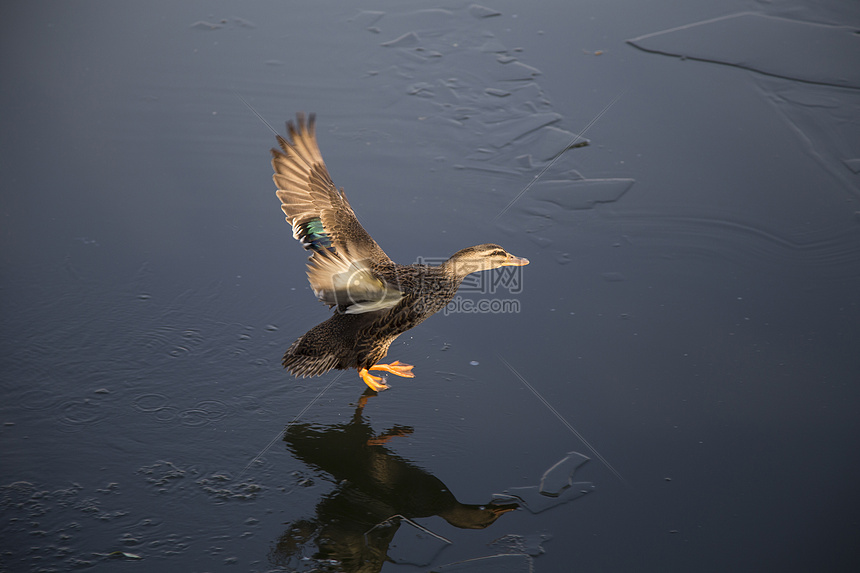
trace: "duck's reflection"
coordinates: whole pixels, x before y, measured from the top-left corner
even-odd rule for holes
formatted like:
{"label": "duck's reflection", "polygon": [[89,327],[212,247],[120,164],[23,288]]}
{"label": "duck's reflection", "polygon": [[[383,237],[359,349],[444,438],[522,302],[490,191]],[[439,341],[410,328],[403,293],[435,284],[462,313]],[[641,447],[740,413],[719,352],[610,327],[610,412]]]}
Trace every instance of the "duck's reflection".
{"label": "duck's reflection", "polygon": [[492,504],[474,505],[460,503],[441,480],[390,451],[385,445],[390,439],[411,434],[413,429],[407,426],[395,426],[380,434],[375,434],[369,423],[364,420],[362,412],[369,397],[376,393],[368,391],[361,398],[349,423],[327,426],[298,423],[290,426],[285,433],[284,439],[294,456],[310,466],[330,474],[338,483],[336,489],[324,497],[317,506],[315,518],[292,522],[271,552],[270,559],[274,565],[289,566],[297,559],[311,559],[317,563],[327,562],[340,571],[379,571],[387,557],[388,547],[400,525],[400,519],[390,519],[396,516],[411,518],[439,516],[458,528],[481,529],[493,524],[503,513],[516,509],[518,504]]}

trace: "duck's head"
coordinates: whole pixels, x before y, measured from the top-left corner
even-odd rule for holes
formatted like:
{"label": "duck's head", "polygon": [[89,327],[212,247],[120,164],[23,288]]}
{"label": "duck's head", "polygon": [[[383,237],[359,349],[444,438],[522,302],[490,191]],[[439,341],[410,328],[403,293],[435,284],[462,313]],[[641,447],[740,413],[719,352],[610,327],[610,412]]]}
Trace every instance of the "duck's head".
{"label": "duck's head", "polygon": [[455,275],[463,277],[471,273],[485,270],[489,270],[505,266],[523,266],[529,264],[528,259],[517,257],[507,252],[500,246],[496,244],[483,244],[462,249],[449,258],[443,265]]}

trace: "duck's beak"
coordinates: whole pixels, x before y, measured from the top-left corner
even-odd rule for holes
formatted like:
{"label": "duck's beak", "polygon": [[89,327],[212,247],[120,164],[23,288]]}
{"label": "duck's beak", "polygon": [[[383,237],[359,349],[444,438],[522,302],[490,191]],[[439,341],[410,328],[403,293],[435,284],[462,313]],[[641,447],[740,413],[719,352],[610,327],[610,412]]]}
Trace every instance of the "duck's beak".
{"label": "duck's beak", "polygon": [[528,259],[524,258],[517,257],[511,254],[507,254],[507,258],[502,264],[502,266],[524,266],[529,264]]}

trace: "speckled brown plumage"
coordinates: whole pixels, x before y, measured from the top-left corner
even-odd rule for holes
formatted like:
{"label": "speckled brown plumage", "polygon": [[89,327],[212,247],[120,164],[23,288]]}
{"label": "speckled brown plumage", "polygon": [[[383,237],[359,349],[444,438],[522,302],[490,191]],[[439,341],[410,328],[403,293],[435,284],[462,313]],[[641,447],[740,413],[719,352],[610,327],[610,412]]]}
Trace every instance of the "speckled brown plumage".
{"label": "speckled brown plumage", "polygon": [[419,324],[443,308],[451,301],[465,276],[473,272],[507,266],[528,264],[528,260],[515,257],[493,243],[463,249],[439,266],[395,264],[384,252],[359,223],[343,191],[335,187],[320,154],[316,139],[314,115],[306,123],[303,114],[297,114],[296,124],[287,123],[289,139],[278,136],[279,149],[272,149],[273,178],[278,189],[277,195],[294,235],[311,254],[308,264],[308,278],[316,296],[335,310],[329,319],[313,328],[293,343],[284,355],[283,364],[295,376],[317,376],[334,369],[356,368],[365,382],[374,390],[387,388],[380,378],[369,375],[369,369],[383,370],[402,376],[412,376],[409,365],[377,365],[397,336]]}

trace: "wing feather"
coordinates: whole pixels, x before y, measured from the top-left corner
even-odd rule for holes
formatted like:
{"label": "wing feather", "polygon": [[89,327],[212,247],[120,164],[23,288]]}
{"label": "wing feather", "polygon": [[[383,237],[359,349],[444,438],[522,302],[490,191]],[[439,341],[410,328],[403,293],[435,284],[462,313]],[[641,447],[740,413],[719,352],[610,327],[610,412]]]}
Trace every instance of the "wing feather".
{"label": "wing feather", "polygon": [[298,113],[295,122],[287,122],[289,139],[278,136],[279,149],[272,149],[273,178],[286,220],[291,225],[294,238],[300,241],[304,247],[312,252],[308,265],[308,279],[318,299],[330,305],[343,305],[349,313],[368,312],[394,306],[402,297],[400,291],[375,274],[372,269],[381,265],[393,264],[391,260],[360,224],[342,189],[338,190],[333,183],[320,153],[315,134],[315,119],[312,113],[306,123],[304,114]]}

